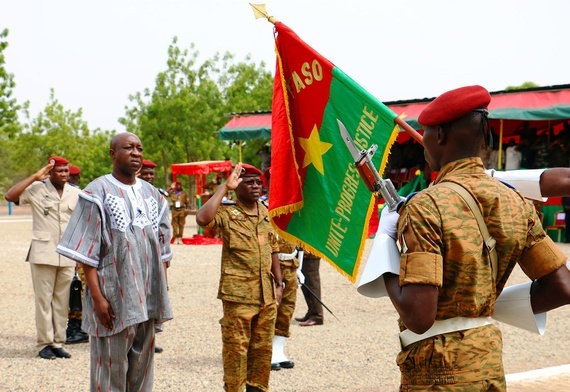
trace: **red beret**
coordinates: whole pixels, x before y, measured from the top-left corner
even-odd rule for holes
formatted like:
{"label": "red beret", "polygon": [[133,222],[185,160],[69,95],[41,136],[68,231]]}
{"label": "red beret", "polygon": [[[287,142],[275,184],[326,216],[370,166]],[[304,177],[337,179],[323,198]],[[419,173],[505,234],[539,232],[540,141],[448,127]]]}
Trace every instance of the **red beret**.
{"label": "red beret", "polygon": [[464,116],[476,109],[486,108],[490,102],[491,97],[488,91],[484,88],[475,84],[474,86],[468,86],[449,91],[441,95],[431,102],[420,114],[418,118],[418,123],[423,126],[436,126],[451,122]]}
{"label": "red beret", "polygon": [[62,157],[58,156],[53,156],[48,159],[48,163],[52,163],[50,162],[54,161],[54,166],[63,166],[68,165],[69,161],[66,159]]}
{"label": "red beret", "polygon": [[81,169],[77,166],[69,164],[69,175],[79,175],[81,173]]}
{"label": "red beret", "polygon": [[269,167],[263,172],[263,176],[266,180],[270,179],[271,172],[271,168]]}
{"label": "red beret", "polygon": [[254,166],[249,164],[243,163],[242,164],[242,173],[240,177],[251,176],[262,176],[263,173],[258,169]]}
{"label": "red beret", "polygon": [[144,159],[142,162],[142,166],[145,167],[156,168],[157,166],[158,165],[149,160]]}

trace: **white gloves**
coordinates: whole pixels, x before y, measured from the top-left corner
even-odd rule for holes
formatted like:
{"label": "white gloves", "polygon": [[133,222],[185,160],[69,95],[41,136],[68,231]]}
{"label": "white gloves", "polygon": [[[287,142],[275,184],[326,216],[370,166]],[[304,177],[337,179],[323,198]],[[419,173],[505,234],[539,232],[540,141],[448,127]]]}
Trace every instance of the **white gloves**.
{"label": "white gloves", "polygon": [[300,284],[304,284],[305,282],[305,277],[301,270],[301,268],[298,268],[296,271],[297,277]]}
{"label": "white gloves", "polygon": [[489,169],[485,171],[488,175],[512,186],[524,196],[527,198],[540,201],[545,201],[548,199],[542,197],[540,186],[540,178],[542,174],[546,169],[533,169],[527,170],[525,169],[517,170],[497,171],[493,169]]}
{"label": "white gloves", "polygon": [[299,266],[296,271],[298,281],[301,285],[305,283],[305,277],[303,273],[302,274],[302,269],[304,258],[304,250],[302,249],[298,249],[297,257],[299,262]]}
{"label": "white gloves", "polygon": [[382,234],[380,233],[386,234],[393,239],[396,239],[397,233],[397,222],[400,215],[395,211],[391,212],[387,206],[383,208],[381,213],[379,226],[376,234]]}

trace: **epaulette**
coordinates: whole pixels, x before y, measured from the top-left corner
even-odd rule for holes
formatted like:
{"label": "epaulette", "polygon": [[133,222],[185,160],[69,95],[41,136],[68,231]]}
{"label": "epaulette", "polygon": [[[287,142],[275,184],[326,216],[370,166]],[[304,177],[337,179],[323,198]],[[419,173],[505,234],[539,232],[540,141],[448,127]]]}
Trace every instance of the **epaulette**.
{"label": "epaulette", "polygon": [[237,203],[236,201],[230,200],[224,200],[226,201],[222,201],[222,205],[236,205]]}
{"label": "epaulette", "polygon": [[164,196],[168,198],[169,197],[169,193],[163,189],[161,188],[157,188],[159,192],[160,193]]}
{"label": "epaulette", "polygon": [[266,199],[262,200],[259,201],[262,203],[267,209],[268,207],[268,200]]}

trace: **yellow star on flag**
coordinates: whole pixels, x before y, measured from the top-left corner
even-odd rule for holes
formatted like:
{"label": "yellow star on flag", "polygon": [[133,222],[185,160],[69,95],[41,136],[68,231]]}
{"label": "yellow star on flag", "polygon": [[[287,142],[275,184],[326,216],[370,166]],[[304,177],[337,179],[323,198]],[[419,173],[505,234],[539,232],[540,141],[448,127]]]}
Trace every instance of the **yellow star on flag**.
{"label": "yellow star on flag", "polygon": [[309,138],[299,138],[299,143],[305,152],[305,156],[303,162],[303,168],[307,166],[312,163],[316,170],[324,176],[324,169],[322,157],[332,146],[332,144],[325,142],[321,142],[319,132],[315,124]]}

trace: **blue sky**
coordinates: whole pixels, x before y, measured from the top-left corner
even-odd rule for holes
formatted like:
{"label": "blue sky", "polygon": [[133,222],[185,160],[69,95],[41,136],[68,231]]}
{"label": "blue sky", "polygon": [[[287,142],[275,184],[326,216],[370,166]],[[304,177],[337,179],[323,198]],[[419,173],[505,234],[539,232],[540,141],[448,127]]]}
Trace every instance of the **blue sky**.
{"label": "blue sky", "polygon": [[[492,91],[532,81],[542,86],[570,83],[568,68],[570,53],[568,49],[570,2],[563,0],[538,1],[521,0],[481,1],[421,0],[364,0],[360,1],[320,0],[268,0],[266,4],[270,14],[290,27],[305,41],[381,100],[386,101],[437,96],[448,89],[473,84],[480,84]],[[103,0],[96,2],[61,0],[32,0],[24,1],[0,0],[0,28],[9,28],[9,47],[5,52],[8,71],[14,74],[17,85],[15,94],[19,101],[30,100],[32,117],[44,109],[52,87],[57,99],[69,110],[83,109],[83,118],[94,128],[123,130],[117,119],[124,114],[129,95],[153,87],[156,75],[165,68],[168,46],[176,35],[182,48],[194,43],[201,63],[217,52],[231,52],[241,61],[249,54],[255,62],[264,61],[269,69],[274,69],[273,27],[265,20],[255,19],[247,1],[237,0]]]}

